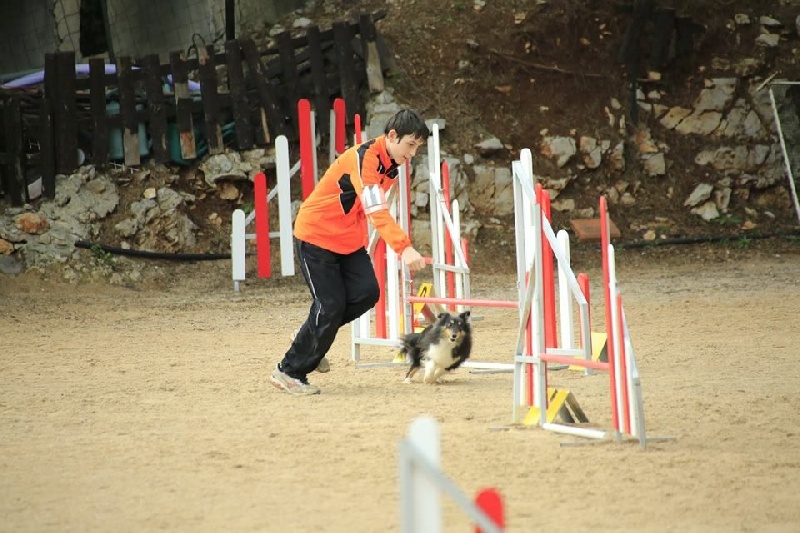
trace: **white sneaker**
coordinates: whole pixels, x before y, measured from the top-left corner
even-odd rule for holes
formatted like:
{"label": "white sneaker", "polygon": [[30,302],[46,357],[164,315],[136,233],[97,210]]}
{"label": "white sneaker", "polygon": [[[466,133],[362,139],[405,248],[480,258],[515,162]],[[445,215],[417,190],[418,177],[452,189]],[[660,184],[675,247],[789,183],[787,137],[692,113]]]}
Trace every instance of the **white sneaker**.
{"label": "white sneaker", "polygon": [[293,395],[311,395],[320,394],[321,390],[317,387],[308,383],[307,381],[294,378],[282,372],[277,365],[270,376],[271,383],[277,388]]}

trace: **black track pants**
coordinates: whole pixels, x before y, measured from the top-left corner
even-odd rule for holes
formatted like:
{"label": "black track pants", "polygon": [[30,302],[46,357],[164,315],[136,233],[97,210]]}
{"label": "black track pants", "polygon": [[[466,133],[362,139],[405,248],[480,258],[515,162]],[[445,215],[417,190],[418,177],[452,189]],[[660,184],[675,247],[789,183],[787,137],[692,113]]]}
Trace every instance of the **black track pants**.
{"label": "black track pants", "polygon": [[315,369],[319,362],[328,352],[340,327],[354,320],[372,308],[379,300],[379,287],[369,255],[364,248],[347,255],[334,253],[303,241],[295,239],[295,243],[301,270],[311,293],[313,299],[308,316],[281,362],[281,370],[292,377],[303,379]]}

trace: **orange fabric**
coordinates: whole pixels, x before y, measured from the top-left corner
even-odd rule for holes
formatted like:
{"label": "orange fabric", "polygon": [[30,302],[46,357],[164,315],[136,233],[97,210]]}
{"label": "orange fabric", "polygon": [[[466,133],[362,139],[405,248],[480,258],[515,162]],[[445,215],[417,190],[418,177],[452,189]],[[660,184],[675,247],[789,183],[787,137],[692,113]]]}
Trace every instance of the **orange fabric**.
{"label": "orange fabric", "polygon": [[[386,136],[381,136],[346,150],[336,159],[301,206],[295,221],[294,230],[295,237],[335,253],[349,254],[367,245],[367,218],[361,200],[362,193],[365,187],[377,185],[386,193],[395,182],[398,174],[398,168],[386,151]],[[369,220],[389,246],[398,254],[411,244],[410,239],[394,219],[389,210],[384,208],[375,210],[369,216]]]}

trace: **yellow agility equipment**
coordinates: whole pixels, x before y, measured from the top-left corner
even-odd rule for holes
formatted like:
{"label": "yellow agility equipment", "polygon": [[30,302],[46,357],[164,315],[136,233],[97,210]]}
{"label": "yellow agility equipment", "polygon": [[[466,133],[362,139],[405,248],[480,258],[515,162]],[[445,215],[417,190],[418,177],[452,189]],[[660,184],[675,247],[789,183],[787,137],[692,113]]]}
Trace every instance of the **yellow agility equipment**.
{"label": "yellow agility equipment", "polygon": [[[569,390],[561,388],[548,388],[548,405],[546,413],[546,422],[553,423],[558,416],[564,423],[587,423],[588,419],[574,396]],[[533,426],[538,425],[540,414],[539,408],[534,406],[529,410],[522,423],[527,426]]]}

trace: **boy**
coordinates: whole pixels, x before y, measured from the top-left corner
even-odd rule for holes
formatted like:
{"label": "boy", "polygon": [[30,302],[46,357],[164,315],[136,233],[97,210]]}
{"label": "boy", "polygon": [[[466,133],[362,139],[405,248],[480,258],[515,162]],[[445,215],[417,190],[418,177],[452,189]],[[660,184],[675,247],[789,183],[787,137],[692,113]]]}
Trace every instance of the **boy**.
{"label": "boy", "polygon": [[425,267],[425,260],[411,245],[410,238],[398,225],[389,211],[385,195],[398,176],[398,167],[410,160],[431,134],[423,119],[414,111],[405,108],[388,119],[384,134],[347,150],[331,165],[308,198],[302,204],[295,221],[294,236],[300,266],[313,299],[308,317],[296,333],[290,347],[271,374],[270,380],[275,387],[295,395],[320,394],[320,389],[308,382],[307,375],[314,370],[327,373],[330,368],[326,356],[340,327],[352,321],[371,309],[379,299],[379,287],[367,249],[367,218],[386,242],[412,272]]}

